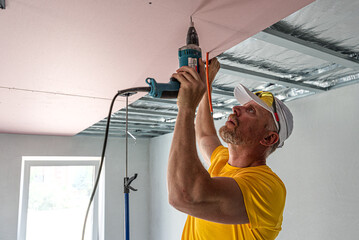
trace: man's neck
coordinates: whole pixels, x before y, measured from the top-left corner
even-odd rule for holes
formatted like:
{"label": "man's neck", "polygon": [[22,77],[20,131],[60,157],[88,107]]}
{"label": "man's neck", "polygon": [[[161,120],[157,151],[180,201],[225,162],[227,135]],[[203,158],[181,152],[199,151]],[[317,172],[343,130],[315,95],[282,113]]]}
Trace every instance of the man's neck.
{"label": "man's neck", "polygon": [[243,168],[248,167],[253,167],[257,166],[266,165],[266,158],[263,151],[257,147],[245,146],[229,144],[228,146],[229,152],[229,158],[228,162],[231,166]]}

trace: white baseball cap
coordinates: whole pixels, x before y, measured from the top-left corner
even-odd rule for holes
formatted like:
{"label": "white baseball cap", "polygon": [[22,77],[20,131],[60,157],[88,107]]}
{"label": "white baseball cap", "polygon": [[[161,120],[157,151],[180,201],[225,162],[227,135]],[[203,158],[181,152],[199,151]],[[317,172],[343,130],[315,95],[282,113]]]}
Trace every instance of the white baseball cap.
{"label": "white baseball cap", "polygon": [[238,102],[243,105],[253,100],[262,107],[271,113],[276,125],[279,130],[278,135],[279,133],[279,143],[278,147],[282,147],[286,139],[291,135],[293,128],[293,116],[288,107],[271,93],[269,92],[265,92],[263,93],[268,93],[272,96],[271,99],[266,98],[261,96],[263,96],[262,92],[253,93],[248,89],[241,84],[234,88],[234,95]]}

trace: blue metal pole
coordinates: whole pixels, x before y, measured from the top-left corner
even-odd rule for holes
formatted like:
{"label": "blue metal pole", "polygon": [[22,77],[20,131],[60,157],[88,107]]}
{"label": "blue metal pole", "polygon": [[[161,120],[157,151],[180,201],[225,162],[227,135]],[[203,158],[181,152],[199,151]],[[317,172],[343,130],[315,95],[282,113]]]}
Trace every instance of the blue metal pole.
{"label": "blue metal pole", "polygon": [[130,233],[129,216],[129,193],[125,193],[125,222],[125,240],[129,240],[130,238]]}

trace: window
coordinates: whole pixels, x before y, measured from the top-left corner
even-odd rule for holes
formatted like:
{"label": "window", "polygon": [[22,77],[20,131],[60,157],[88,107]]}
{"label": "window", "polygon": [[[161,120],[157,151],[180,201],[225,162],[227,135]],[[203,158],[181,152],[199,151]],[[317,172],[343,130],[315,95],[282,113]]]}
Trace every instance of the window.
{"label": "window", "polygon": [[[22,162],[18,232],[18,240],[46,240],[50,239],[55,240],[77,240],[81,239],[83,223],[90,196],[98,170],[100,159],[99,157],[23,157]],[[101,179],[98,187],[87,223],[85,239],[92,240],[103,239],[103,182]],[[103,170],[101,178],[103,179]]]}

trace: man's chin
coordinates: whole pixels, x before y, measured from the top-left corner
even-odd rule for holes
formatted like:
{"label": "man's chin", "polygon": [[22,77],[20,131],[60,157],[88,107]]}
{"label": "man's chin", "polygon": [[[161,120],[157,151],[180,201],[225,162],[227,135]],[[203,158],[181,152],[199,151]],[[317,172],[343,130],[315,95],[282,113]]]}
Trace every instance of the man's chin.
{"label": "man's chin", "polygon": [[225,141],[225,139],[223,137],[224,133],[229,131],[228,130],[228,129],[225,125],[223,126],[219,129],[219,134],[221,138]]}
{"label": "man's chin", "polygon": [[226,126],[222,126],[219,130],[219,134],[222,140],[228,144],[239,144],[240,140],[236,138],[235,133],[234,131],[230,129],[225,125]]}

